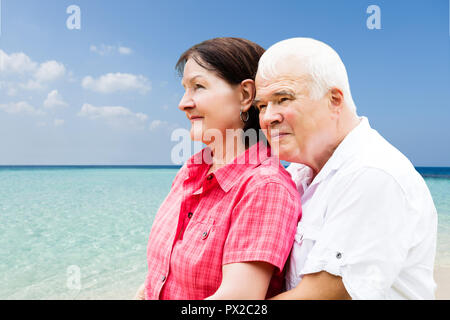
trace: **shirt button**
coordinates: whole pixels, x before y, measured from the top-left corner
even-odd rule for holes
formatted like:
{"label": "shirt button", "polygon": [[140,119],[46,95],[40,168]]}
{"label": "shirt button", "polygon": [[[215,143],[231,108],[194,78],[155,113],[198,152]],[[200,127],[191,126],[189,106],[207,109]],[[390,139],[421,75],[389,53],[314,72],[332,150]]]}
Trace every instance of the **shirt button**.
{"label": "shirt button", "polygon": [[189,219],[192,218],[193,214],[194,213],[190,212],[189,211],[188,216]]}
{"label": "shirt button", "polygon": [[202,237],[202,239],[206,239],[208,235],[208,232],[204,231],[206,232],[203,232]]}
{"label": "shirt button", "polygon": [[341,259],[342,255],[342,253],[338,252],[337,251],[336,257],[337,259]]}
{"label": "shirt button", "polygon": [[162,282],[164,283],[166,279],[166,276],[162,276],[161,281]]}
{"label": "shirt button", "polygon": [[206,179],[208,180],[212,180],[213,178],[213,174],[209,174],[211,175],[208,175]]}

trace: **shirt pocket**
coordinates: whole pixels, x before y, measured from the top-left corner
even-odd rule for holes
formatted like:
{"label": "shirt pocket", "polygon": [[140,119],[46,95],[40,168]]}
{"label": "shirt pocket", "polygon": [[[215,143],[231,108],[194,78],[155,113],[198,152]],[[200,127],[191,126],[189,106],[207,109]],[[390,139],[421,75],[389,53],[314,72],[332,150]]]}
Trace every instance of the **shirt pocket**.
{"label": "shirt pocket", "polygon": [[221,239],[225,240],[223,226],[216,223],[216,221],[213,217],[209,217],[209,218],[201,221],[191,220],[188,224],[183,237],[182,243],[187,246],[192,247],[191,250],[197,253],[202,253],[210,247],[213,248],[221,245]]}
{"label": "shirt pocket", "polygon": [[182,240],[177,243],[173,255],[171,267],[174,273],[181,275],[185,275],[181,281],[182,285],[191,290],[199,290],[203,292],[207,292],[214,293],[220,285],[222,276],[222,269],[223,247],[226,237],[226,231],[225,226],[216,224],[215,220],[213,218],[202,221],[190,221],[186,229]]}
{"label": "shirt pocket", "polygon": [[305,264],[308,255],[315,243],[319,236],[320,229],[314,225],[300,221],[297,227],[297,230],[295,235],[294,242],[289,261],[289,265],[288,270],[286,274],[286,280],[287,288],[290,289],[296,287],[302,278],[301,272]]}
{"label": "shirt pocket", "polygon": [[304,221],[300,221],[297,226],[297,228],[295,238],[295,242],[299,244],[301,244],[305,241],[310,242],[314,242],[316,241],[318,237],[320,232],[319,228],[312,224],[303,222]]}

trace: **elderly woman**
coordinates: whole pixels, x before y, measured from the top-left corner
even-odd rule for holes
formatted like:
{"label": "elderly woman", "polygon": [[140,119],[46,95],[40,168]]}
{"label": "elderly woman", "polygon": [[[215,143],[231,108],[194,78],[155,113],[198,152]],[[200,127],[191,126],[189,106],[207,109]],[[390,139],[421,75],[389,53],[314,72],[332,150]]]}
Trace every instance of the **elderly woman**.
{"label": "elderly woman", "polygon": [[[263,141],[245,143],[244,132],[260,130],[257,110],[252,105],[255,94],[254,80],[259,60],[264,51],[259,45],[247,40],[235,38],[214,38],[194,46],[181,55],[177,65],[185,92],[179,104],[179,108],[191,122],[191,139],[204,142],[208,146],[188,160],[175,177],[170,193],[159,208],[150,233],[147,252],[148,264],[148,274],[145,282],[138,291],[137,299],[264,299],[280,292],[283,282],[283,270],[293,242],[297,224],[301,216],[300,200],[295,185],[277,158],[271,155],[271,148]],[[231,131],[240,135],[240,139],[235,139],[235,135],[226,135]]]}

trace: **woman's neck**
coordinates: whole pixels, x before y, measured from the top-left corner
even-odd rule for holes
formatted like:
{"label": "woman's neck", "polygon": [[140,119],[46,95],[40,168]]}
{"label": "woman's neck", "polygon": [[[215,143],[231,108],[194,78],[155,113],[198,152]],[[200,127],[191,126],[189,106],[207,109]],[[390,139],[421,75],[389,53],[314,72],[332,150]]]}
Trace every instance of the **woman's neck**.
{"label": "woman's neck", "polygon": [[209,169],[208,174],[212,173],[224,166],[234,161],[233,160],[246,151],[246,149],[241,137],[234,139],[229,143],[225,142],[217,146],[214,142],[208,145],[212,152],[212,164]]}

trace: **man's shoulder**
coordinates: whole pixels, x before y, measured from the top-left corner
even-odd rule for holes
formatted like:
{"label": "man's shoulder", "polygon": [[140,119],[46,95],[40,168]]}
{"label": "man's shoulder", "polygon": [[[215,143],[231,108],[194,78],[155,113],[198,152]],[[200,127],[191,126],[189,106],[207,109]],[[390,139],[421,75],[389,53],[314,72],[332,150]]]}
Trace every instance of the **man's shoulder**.
{"label": "man's shoulder", "polygon": [[367,141],[365,146],[360,154],[361,160],[364,164],[379,168],[395,175],[398,172],[408,172],[410,173],[415,171],[414,167],[409,159],[399,150],[378,133],[377,131],[372,129],[367,137]]}
{"label": "man's shoulder", "polygon": [[[417,171],[409,159],[395,147],[386,140],[376,131],[372,130],[368,137],[365,145],[355,157],[351,159],[340,169],[341,173],[336,176],[344,181],[359,179],[359,184],[349,184],[349,188],[359,188],[376,184],[383,187],[383,183],[396,185],[401,196],[405,199],[409,206],[415,207],[416,211],[422,211],[426,208],[433,208],[434,206],[429,190],[423,178]],[[384,191],[381,188],[380,192]]]}
{"label": "man's shoulder", "polygon": [[376,131],[372,129],[370,134],[368,136],[368,140],[365,146],[350,165],[353,166],[355,171],[375,170],[379,172],[380,178],[393,179],[402,189],[406,195],[410,195],[415,190],[420,189],[421,191],[428,190],[424,181],[420,174],[417,171],[410,160],[400,151],[385,139]]}

